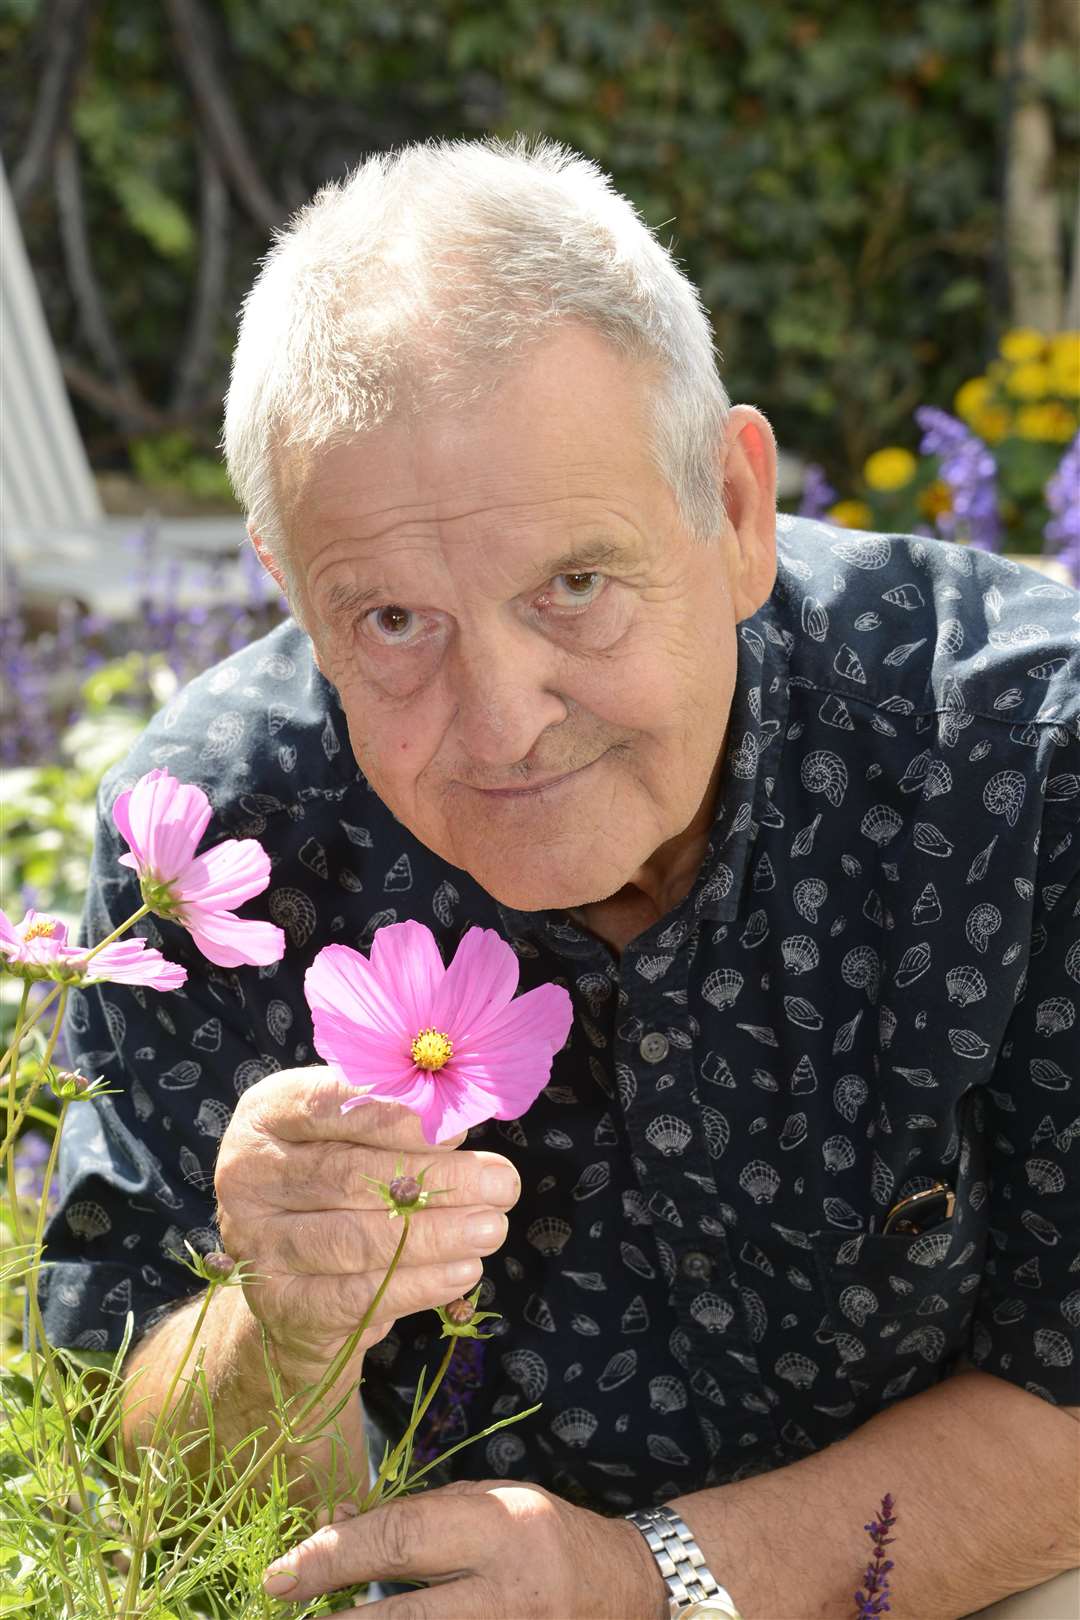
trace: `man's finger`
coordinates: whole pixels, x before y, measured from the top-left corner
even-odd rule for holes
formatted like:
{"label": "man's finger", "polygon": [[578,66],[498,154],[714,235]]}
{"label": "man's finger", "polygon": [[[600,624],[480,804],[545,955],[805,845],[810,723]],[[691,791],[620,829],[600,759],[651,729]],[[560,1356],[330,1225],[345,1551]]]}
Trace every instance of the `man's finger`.
{"label": "man's finger", "polygon": [[465,1131],[433,1147],[425,1138],[419,1117],[401,1104],[367,1101],[342,1113],[341,1105],[361,1095],[360,1089],[346,1081],[337,1067],[330,1067],[290,1071],[267,1078],[262,1084],[257,1111],[264,1128],[280,1139],[294,1143],[335,1140],[360,1143],[418,1153],[439,1153],[449,1151],[467,1140]]}
{"label": "man's finger", "polygon": [[269,1595],[299,1602],[363,1581],[462,1576],[472,1572],[471,1558],[482,1554],[484,1514],[476,1498],[446,1491],[424,1498],[402,1499],[345,1523],[323,1527],[269,1567],[263,1585]]}
{"label": "man's finger", "polygon": [[[402,1224],[371,1214],[342,1209],[308,1216],[270,1215],[266,1237],[276,1270],[300,1276],[352,1275],[361,1270],[383,1274],[399,1245]],[[501,1212],[485,1204],[442,1209],[432,1208],[413,1224],[405,1253],[410,1266],[436,1265],[489,1255],[501,1248],[507,1236],[507,1219]]]}
{"label": "man's finger", "polygon": [[430,1147],[422,1155],[369,1148],[361,1143],[293,1143],[275,1166],[276,1180],[273,1197],[274,1206],[284,1211],[387,1210],[373,1180],[389,1184],[397,1174],[418,1178],[425,1170],[424,1188],[440,1191],[429,1207],[440,1208],[467,1203],[488,1203],[508,1210],[520,1195],[520,1179],[512,1164],[501,1155],[473,1149],[439,1157]]}

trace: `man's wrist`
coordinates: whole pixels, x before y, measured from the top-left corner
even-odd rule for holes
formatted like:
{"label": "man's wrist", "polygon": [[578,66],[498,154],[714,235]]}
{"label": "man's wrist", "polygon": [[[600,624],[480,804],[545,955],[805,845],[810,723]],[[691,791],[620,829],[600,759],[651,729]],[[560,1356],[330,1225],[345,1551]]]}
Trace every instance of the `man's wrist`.
{"label": "man's wrist", "polygon": [[616,1547],[614,1555],[619,1569],[625,1572],[622,1584],[626,1594],[623,1612],[637,1620],[669,1620],[669,1600],[667,1587],[654,1558],[641,1534],[628,1519],[622,1517],[608,1521],[612,1529],[619,1532],[621,1544]]}
{"label": "man's wrist", "polygon": [[741,1620],[732,1598],[709,1568],[691,1529],[671,1505],[633,1511],[625,1516],[649,1555],[664,1590],[662,1617],[667,1620],[676,1615],[696,1618],[699,1612],[713,1620]]}

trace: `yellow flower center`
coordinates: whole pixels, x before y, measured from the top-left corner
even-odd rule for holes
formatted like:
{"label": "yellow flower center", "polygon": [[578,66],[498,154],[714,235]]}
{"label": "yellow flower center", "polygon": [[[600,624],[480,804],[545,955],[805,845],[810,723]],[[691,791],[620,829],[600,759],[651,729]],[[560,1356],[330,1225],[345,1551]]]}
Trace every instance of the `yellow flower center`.
{"label": "yellow flower center", "polygon": [[428,1028],[421,1031],[413,1040],[411,1046],[411,1053],[414,1063],[422,1069],[429,1071],[442,1069],[453,1055],[452,1043],[446,1035],[432,1028]]}
{"label": "yellow flower center", "polygon": [[50,937],[55,934],[58,924],[56,920],[51,918],[39,918],[27,928],[22,940],[27,943],[36,937]]}

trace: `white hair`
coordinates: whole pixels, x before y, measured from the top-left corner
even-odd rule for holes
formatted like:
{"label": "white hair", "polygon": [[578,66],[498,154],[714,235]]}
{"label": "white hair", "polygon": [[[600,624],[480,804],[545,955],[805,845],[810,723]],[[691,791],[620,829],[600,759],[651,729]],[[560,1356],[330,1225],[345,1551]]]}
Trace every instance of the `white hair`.
{"label": "white hair", "polygon": [[252,528],[289,577],[287,533],[290,510],[311,453],[375,429],[398,415],[466,407],[489,392],[524,350],[563,323],[581,323],[656,374],[648,393],[652,462],[670,485],[687,529],[702,543],[719,534],[725,510],[717,457],[730,405],[716,366],[710,324],[699,293],[599,166],[555,141],[518,136],[508,143],[494,138],[416,143],[365,159],[345,181],[328,184],[277,235],[242,310],[225,415],[224,446],[230,478]]}

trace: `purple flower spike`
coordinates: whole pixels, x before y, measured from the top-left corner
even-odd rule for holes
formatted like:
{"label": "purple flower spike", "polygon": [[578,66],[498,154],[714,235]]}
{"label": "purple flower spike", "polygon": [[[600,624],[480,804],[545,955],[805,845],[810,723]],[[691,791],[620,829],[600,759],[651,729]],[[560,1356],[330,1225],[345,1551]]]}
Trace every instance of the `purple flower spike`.
{"label": "purple flower spike", "polygon": [[836,501],[837,493],[827,480],[823,470],[818,464],[808,463],[805,468],[804,483],[799,515],[813,519],[820,519]]}
{"label": "purple flower spike", "polygon": [[1056,554],[1069,570],[1074,584],[1080,588],[1080,432],[1078,432],[1063,457],[1056,472],[1046,485],[1046,502],[1053,516],[1044,528],[1044,538],[1057,548]]}
{"label": "purple flower spike", "polygon": [[887,1493],[881,1502],[881,1519],[865,1525],[875,1549],[872,1561],[868,1564],[864,1577],[866,1590],[857,1590],[855,1594],[856,1611],[855,1620],[861,1620],[890,1611],[888,1575],[895,1563],[884,1557],[884,1549],[896,1539],[886,1534],[897,1521],[893,1513],[894,1499]]}
{"label": "purple flower spike", "polygon": [[920,447],[921,454],[938,456],[940,476],[950,489],[952,498],[951,510],[940,513],[936,520],[939,533],[945,538],[966,540],[977,549],[993,551],[1001,544],[1001,529],[996,482],[997,464],[989,449],[958,419],[935,407],[926,406],[916,409],[915,417],[924,434]]}

